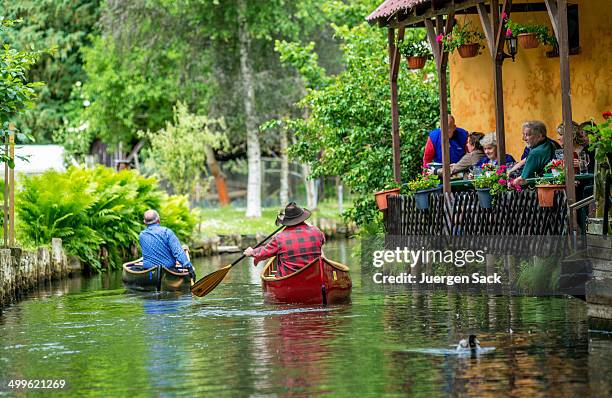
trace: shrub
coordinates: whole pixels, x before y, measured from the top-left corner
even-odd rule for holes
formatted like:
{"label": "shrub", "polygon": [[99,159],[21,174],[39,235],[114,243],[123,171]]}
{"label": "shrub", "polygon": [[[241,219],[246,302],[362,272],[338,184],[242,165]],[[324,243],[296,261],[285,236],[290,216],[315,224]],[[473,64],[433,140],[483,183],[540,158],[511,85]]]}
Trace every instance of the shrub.
{"label": "shrub", "polygon": [[194,218],[190,213],[184,197],[171,197],[160,190],[155,179],[143,177],[136,172],[127,170],[117,173],[110,168],[98,167],[92,170],[72,167],[63,173],[50,171],[40,175],[25,178],[21,189],[16,196],[19,220],[18,231],[22,239],[35,244],[48,244],[54,236],[61,238],[68,253],[75,255],[92,268],[98,270],[102,268],[101,251],[104,247],[108,255],[107,261],[111,268],[116,268],[130,255],[132,247],[138,243],[138,234],[143,229],[142,216],[145,210],[151,208],[159,209],[164,224],[175,229],[178,237],[183,239],[189,236],[195,222]]}

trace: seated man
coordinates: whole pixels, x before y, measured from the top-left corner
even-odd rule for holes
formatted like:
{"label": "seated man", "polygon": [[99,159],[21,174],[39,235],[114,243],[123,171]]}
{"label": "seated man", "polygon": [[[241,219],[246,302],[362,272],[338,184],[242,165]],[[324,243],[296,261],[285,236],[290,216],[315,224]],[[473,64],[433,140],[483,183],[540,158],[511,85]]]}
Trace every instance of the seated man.
{"label": "seated man", "polygon": [[286,225],[285,229],[276,235],[264,246],[254,249],[250,247],[244,250],[244,255],[254,257],[254,265],[261,261],[274,256],[277,256],[277,270],[276,277],[280,277],[288,275],[307,265],[322,255],[322,246],[325,242],[325,235],[315,226],[310,225],[304,222],[312,214],[307,209],[303,209],[296,205],[294,201],[286,206],[284,213],[277,218],[277,224]]}
{"label": "seated man", "polygon": [[149,269],[160,265],[170,269],[174,267],[178,261],[183,268],[187,268],[192,278],[197,279],[194,271],[192,265],[178,239],[172,230],[161,226],[159,214],[154,210],[147,210],[144,214],[144,223],[148,226],[140,234],[139,239],[142,251],[143,261],[143,269]]}
{"label": "seated man", "polygon": [[[523,152],[521,156],[521,160],[511,167],[508,171],[512,177],[518,176],[522,173],[522,169],[523,169],[528,155],[530,151],[530,146],[526,145]],[[561,149],[561,147],[557,141],[550,139],[552,138],[546,138],[555,148],[555,150]],[[527,145],[527,137],[523,130],[523,140]]]}
{"label": "seated man", "polygon": [[[455,121],[453,116],[449,114],[448,119],[449,128],[450,164],[459,162],[465,154],[465,150],[468,134],[466,130],[456,127]],[[427,140],[423,160],[423,166],[426,167],[428,163],[434,162],[438,163],[442,163],[442,133],[440,127],[431,131]]]}
{"label": "seated man", "polygon": [[514,180],[515,184],[525,185],[526,179],[535,177],[537,175],[542,175],[545,167],[555,156],[555,146],[547,139],[546,132],[546,127],[542,121],[529,121],[523,124],[523,133],[530,150],[525,162],[525,165],[520,176]]}

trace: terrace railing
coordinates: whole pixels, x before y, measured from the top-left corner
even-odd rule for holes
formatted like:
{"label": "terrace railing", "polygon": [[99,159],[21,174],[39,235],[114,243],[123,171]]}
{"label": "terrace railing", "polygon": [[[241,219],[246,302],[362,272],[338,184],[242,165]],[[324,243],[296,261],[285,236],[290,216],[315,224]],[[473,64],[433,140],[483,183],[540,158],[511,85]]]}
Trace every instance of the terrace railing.
{"label": "terrace railing", "polygon": [[387,235],[404,236],[416,235],[443,236],[455,236],[459,235],[474,236],[499,235],[503,236],[564,235],[568,234],[568,208],[564,190],[556,192],[553,206],[546,208],[539,206],[536,191],[529,190],[521,192],[506,192],[498,196],[493,207],[489,209],[481,208],[475,191],[449,193],[442,195],[429,195],[429,208],[424,210],[417,209],[414,198],[409,195],[397,195],[388,197],[388,208],[385,214],[384,222]]}

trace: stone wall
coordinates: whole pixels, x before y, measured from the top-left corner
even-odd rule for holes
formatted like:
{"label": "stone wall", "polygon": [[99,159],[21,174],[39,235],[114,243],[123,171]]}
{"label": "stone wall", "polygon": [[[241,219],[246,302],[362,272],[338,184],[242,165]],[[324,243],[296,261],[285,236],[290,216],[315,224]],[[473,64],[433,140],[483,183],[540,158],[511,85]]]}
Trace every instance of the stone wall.
{"label": "stone wall", "polygon": [[22,250],[21,248],[14,248],[0,249],[0,308],[11,302],[21,294],[35,287],[39,284],[51,280],[57,280],[65,278],[73,274],[80,273],[82,269],[82,265],[77,257],[66,255],[62,247],[61,239],[54,238],[51,245],[51,249],[43,247],[39,248],[35,251]]}

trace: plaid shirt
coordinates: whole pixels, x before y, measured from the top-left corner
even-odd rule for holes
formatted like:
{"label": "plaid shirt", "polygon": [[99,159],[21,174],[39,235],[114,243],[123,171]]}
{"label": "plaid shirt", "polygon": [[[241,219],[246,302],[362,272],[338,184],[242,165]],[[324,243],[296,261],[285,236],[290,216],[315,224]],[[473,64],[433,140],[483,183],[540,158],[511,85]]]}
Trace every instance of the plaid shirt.
{"label": "plaid shirt", "polygon": [[185,253],[176,235],[169,228],[163,227],[158,224],[150,224],[140,234],[139,239],[142,251],[143,259],[143,267],[147,269],[153,267],[160,265],[164,266],[168,268],[174,267],[177,261],[184,266],[188,268],[192,266]]}
{"label": "plaid shirt", "polygon": [[321,256],[321,248],[325,241],[325,235],[316,227],[303,223],[298,225],[286,227],[283,231],[276,235],[264,246],[254,249],[253,253],[255,264],[261,261],[277,255],[277,277],[288,275],[298,270]]}

